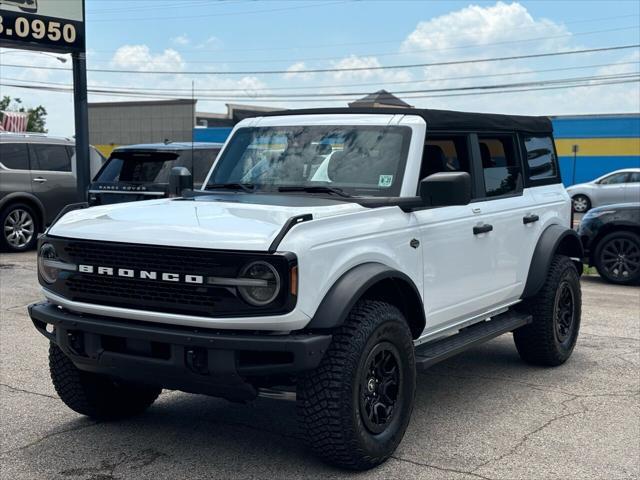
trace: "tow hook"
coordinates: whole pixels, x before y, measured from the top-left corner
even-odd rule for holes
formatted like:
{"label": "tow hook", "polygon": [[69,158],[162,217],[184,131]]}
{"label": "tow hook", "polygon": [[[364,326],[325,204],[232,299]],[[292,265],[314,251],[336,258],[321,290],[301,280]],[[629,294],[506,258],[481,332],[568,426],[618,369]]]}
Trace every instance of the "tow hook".
{"label": "tow hook", "polygon": [[209,374],[208,368],[208,354],[206,349],[202,348],[190,348],[185,351],[185,361],[188,368],[193,372],[198,374],[203,375]]}

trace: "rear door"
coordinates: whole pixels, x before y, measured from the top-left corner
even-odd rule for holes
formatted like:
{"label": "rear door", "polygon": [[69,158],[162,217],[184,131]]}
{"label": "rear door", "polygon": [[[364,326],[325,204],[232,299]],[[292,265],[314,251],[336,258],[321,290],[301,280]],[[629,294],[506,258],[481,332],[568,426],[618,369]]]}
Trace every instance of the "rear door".
{"label": "rear door", "polygon": [[640,202],[640,172],[631,172],[628,178],[628,181],[625,185],[625,202]]}
{"label": "rear door", "polygon": [[32,192],[31,179],[31,175],[29,167],[29,161],[28,148],[26,143],[0,143],[0,197],[15,192]]}
{"label": "rear door", "polygon": [[614,173],[600,180],[597,185],[597,206],[606,205],[625,202],[625,185],[629,176],[629,172],[621,172],[619,173]]}
{"label": "rear door", "polygon": [[75,171],[73,173],[71,157],[66,145],[62,144],[32,143],[29,146],[31,162],[31,170],[32,192],[40,199],[46,210],[45,215],[47,224],[51,222],[62,208],[69,204],[80,201],[80,197],[77,193]]}

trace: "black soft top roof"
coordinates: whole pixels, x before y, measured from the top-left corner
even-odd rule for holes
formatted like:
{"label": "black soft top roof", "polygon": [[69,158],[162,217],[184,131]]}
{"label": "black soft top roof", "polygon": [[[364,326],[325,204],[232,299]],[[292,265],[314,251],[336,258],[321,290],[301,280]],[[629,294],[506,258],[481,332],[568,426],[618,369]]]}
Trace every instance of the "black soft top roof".
{"label": "black soft top roof", "polygon": [[283,110],[264,113],[259,116],[307,115],[318,114],[385,114],[416,115],[422,117],[427,124],[427,130],[462,130],[485,131],[519,131],[531,133],[541,133],[550,134],[553,130],[552,124],[549,117],[510,115],[426,109],[408,108],[315,108],[311,109]]}

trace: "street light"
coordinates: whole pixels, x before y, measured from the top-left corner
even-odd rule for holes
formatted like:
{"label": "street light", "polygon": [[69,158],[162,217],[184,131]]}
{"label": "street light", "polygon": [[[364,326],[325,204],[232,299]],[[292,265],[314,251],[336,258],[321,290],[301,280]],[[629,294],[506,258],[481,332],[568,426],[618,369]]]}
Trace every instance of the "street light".
{"label": "street light", "polygon": [[[54,58],[62,63],[66,63],[67,62],[67,58],[60,56],[43,52],[30,52],[33,53],[49,57]],[[26,52],[22,51],[2,51],[4,52],[0,52],[0,55],[15,54],[23,54]]]}

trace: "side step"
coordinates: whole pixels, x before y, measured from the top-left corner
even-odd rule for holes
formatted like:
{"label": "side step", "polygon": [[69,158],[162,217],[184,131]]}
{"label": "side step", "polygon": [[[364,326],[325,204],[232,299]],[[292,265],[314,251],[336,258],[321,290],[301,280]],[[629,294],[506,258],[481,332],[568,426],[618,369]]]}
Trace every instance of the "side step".
{"label": "side step", "polygon": [[463,329],[451,336],[418,346],[416,350],[416,370],[423,371],[437,363],[456,355],[473,346],[480,344],[532,322],[531,315],[510,310],[485,321],[477,323]]}

